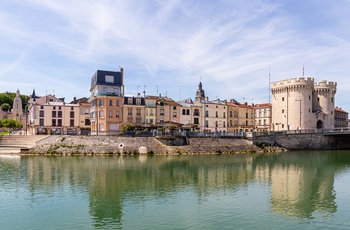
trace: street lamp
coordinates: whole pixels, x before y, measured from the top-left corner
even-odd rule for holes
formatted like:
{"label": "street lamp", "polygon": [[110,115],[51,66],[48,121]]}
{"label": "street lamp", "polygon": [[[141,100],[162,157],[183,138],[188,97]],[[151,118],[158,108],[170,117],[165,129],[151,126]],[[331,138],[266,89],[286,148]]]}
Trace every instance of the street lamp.
{"label": "street lamp", "polygon": [[301,106],[301,101],[303,100],[299,99],[299,100],[296,99],[295,101],[299,101],[300,107],[300,114],[299,125],[300,131],[301,129],[301,113],[302,115]]}

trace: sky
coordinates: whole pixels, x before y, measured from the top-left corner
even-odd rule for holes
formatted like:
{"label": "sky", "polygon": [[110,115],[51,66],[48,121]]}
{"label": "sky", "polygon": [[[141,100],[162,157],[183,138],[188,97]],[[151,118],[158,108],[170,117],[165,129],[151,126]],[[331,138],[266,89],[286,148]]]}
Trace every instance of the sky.
{"label": "sky", "polygon": [[74,98],[89,97],[91,77],[98,70],[118,71],[120,65],[124,70],[125,95],[134,96],[146,90],[146,95],[158,95],[167,96],[177,100],[191,97],[193,100],[200,80],[209,99],[234,99],[240,102],[257,103],[269,103],[270,97],[269,82],[301,77],[312,77],[317,82],[324,80],[337,82],[336,106],[350,112],[350,103],[348,99],[350,66],[350,0],[248,0],[97,0],[68,0],[64,1],[50,0],[0,0],[0,92],[20,90],[21,94],[29,95],[35,90],[37,95],[53,94],[70,102]]}

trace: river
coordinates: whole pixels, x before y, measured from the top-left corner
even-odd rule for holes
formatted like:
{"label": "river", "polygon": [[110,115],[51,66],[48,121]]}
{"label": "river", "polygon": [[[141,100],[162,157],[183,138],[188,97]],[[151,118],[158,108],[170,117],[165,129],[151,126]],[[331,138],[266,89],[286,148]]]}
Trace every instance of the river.
{"label": "river", "polygon": [[275,154],[209,155],[181,156],[64,156],[60,157],[30,156],[18,156],[0,155],[0,229],[179,229],[350,229],[350,151],[301,151]]}

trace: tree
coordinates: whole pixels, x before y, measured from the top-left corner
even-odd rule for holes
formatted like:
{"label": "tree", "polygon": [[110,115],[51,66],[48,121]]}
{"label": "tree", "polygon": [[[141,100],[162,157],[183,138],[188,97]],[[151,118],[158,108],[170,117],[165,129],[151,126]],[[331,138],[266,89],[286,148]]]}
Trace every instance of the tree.
{"label": "tree", "polygon": [[134,129],[134,127],[130,124],[128,123],[124,125],[122,129],[124,131],[133,131]]}
{"label": "tree", "polygon": [[9,128],[9,132],[12,129],[18,128],[22,128],[24,126],[16,120],[10,118],[6,118],[0,121],[1,128],[2,127]]}
{"label": "tree", "polygon": [[1,108],[2,110],[7,112],[11,110],[11,106],[7,103],[3,103],[2,105],[1,103]]}
{"label": "tree", "polygon": [[177,127],[174,125],[170,125],[168,128],[169,131],[173,131],[176,130]]}
{"label": "tree", "polygon": [[12,107],[13,101],[8,93],[0,93],[0,105],[4,104],[5,103],[9,104],[10,106],[11,107]]}

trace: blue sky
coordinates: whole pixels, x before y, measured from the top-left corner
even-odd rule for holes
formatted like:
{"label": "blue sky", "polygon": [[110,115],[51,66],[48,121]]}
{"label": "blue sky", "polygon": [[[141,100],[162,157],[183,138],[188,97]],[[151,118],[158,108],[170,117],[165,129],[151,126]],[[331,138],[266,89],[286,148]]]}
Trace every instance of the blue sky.
{"label": "blue sky", "polygon": [[153,95],[160,93],[176,100],[190,97],[194,98],[200,78],[207,96],[211,99],[235,99],[241,102],[262,103],[269,101],[269,67],[271,75],[271,82],[301,76],[303,65],[305,66],[305,77],[312,77],[317,81],[325,80],[337,82],[336,105],[350,112],[350,103],[348,99],[350,66],[349,60],[350,48],[350,0],[309,0],[305,1],[285,0],[219,0],[215,1],[173,0],[77,0],[73,1],[35,0],[1,0],[0,17],[1,26],[0,35],[0,91],[14,91],[18,88],[24,94],[29,94],[35,89],[38,95],[53,93],[58,97],[65,97],[68,102],[75,97],[89,97],[90,79],[96,70],[118,70],[120,66],[124,67],[126,95],[134,95],[146,89],[146,94]]}

